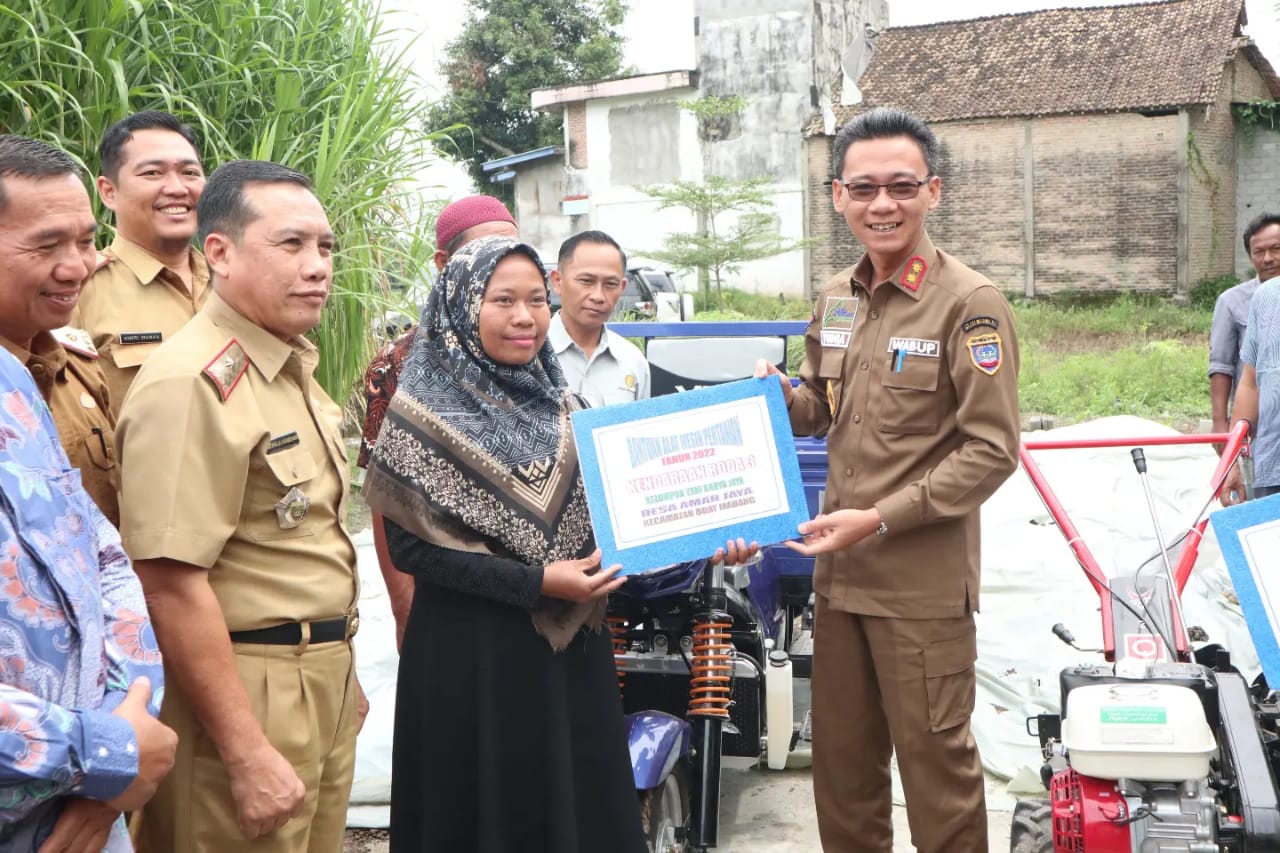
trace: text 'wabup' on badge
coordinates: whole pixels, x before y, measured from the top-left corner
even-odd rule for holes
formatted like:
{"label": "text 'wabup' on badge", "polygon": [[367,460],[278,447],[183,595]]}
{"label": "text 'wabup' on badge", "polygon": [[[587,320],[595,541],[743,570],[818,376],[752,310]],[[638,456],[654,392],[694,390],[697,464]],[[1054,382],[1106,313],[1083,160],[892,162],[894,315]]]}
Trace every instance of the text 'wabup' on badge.
{"label": "text 'wabup' on badge", "polygon": [[829,297],[824,306],[820,330],[821,347],[846,349],[851,341],[852,332],[859,306],[859,298],[855,297]]}

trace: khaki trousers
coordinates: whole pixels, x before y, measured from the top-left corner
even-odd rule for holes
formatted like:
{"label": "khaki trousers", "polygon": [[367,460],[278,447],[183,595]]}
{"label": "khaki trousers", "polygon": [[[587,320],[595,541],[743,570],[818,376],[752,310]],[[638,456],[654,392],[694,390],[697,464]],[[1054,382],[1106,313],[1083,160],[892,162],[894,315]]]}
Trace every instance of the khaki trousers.
{"label": "khaki trousers", "polygon": [[976,631],[972,616],[938,620],[871,617],[832,609],[828,598],[817,596],[812,683],[813,701],[813,777],[820,836],[825,853],[888,853],[892,850],[891,755],[895,751],[906,798],[912,844],[922,853],[988,853],[983,771],[969,724],[975,698]]}
{"label": "khaki trousers", "polygon": [[249,841],[239,830],[228,777],[214,745],[171,678],[167,678],[160,719],[179,733],[176,764],[144,811],[139,840],[139,853],[340,853],[344,841],[347,804],[354,773],[357,714],[354,661],[349,641],[305,647],[233,644],[237,666],[255,716],[273,746],[293,765],[307,791],[302,811],[274,834]]}

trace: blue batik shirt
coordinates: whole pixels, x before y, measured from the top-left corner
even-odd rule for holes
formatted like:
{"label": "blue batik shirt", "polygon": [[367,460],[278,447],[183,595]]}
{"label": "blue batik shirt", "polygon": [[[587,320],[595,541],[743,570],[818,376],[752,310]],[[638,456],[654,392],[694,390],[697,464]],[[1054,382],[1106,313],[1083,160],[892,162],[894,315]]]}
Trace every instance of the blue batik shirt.
{"label": "blue batik shirt", "polygon": [[[68,798],[113,799],[132,783],[138,771],[138,745],[130,723],[111,713],[123,700],[128,687],[137,677],[147,675],[153,687],[150,711],[156,716],[164,689],[161,659],[138,581],[116,531],[84,491],[57,438],[53,420],[28,371],[0,347],[0,850],[34,851],[47,838]],[[113,853],[133,850],[119,819],[104,849]]]}
{"label": "blue batik shirt", "polygon": [[1259,487],[1280,486],[1280,278],[1273,278],[1260,285],[1254,295],[1241,353],[1241,361],[1255,368],[1258,390],[1258,422],[1256,426],[1256,436],[1251,448],[1254,466],[1254,484]]}

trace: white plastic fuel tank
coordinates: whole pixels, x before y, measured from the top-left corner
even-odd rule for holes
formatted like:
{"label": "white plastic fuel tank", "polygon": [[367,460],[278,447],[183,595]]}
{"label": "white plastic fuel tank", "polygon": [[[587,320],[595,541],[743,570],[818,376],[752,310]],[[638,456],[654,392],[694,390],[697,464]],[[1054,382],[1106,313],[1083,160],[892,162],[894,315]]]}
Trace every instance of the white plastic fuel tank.
{"label": "white plastic fuel tank", "polygon": [[1172,781],[1202,779],[1208,775],[1210,758],[1216,745],[1197,694],[1186,686],[1138,683],[1099,684],[1077,687],[1068,694],[1066,712],[1062,725],[1062,736],[1072,767],[1079,773],[1097,778]]}

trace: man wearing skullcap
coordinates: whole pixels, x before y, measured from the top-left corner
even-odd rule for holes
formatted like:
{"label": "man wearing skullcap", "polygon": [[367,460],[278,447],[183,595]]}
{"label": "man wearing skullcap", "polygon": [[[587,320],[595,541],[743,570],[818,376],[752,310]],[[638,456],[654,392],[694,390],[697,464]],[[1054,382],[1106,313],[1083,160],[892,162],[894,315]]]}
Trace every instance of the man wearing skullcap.
{"label": "man wearing skullcap", "polygon": [[[492,196],[476,195],[460,199],[443,208],[436,222],[436,249],[433,259],[437,271],[443,271],[452,255],[469,242],[484,236],[518,237],[516,222],[502,202]],[[367,412],[357,464],[361,468],[366,467],[380,431],[384,415],[396,391],[400,372],[409,353],[417,328],[415,324],[381,349],[371,362],[365,374]],[[391,562],[387,551],[381,515],[374,514],[372,522],[379,565],[389,594],[399,647],[412,600],[414,587],[414,577],[397,571]]]}

